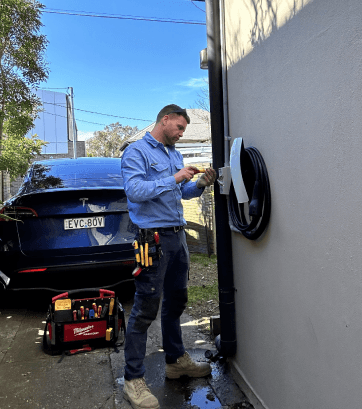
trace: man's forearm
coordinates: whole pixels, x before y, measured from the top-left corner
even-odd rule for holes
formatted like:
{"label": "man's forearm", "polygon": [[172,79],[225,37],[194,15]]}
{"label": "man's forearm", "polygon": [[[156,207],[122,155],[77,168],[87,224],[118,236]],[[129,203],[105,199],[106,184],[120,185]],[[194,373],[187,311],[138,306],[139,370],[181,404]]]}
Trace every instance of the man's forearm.
{"label": "man's forearm", "polygon": [[190,182],[192,181],[185,183],[183,183],[181,188],[182,194],[182,199],[187,200],[197,197],[200,197],[202,194],[204,190],[204,188],[199,189],[196,184],[196,182]]}
{"label": "man's forearm", "polygon": [[124,182],[125,191],[127,196],[130,201],[136,203],[154,199],[160,195],[165,192],[170,191],[176,188],[176,184],[175,180],[173,176],[169,176],[169,177],[162,179],[151,181],[146,181],[136,177],[132,177],[128,179]]}

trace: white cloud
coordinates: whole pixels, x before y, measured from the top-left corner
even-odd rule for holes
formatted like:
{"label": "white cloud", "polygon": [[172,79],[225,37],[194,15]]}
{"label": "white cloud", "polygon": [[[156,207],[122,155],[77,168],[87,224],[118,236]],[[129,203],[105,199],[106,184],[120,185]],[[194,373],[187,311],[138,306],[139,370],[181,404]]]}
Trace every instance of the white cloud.
{"label": "white cloud", "polygon": [[78,131],[77,135],[78,137],[78,141],[84,141],[92,137],[93,137],[94,133],[92,132],[88,132]]}
{"label": "white cloud", "polygon": [[179,85],[192,88],[199,88],[203,87],[207,85],[207,77],[204,77],[200,78],[192,78],[186,81],[181,82]]}

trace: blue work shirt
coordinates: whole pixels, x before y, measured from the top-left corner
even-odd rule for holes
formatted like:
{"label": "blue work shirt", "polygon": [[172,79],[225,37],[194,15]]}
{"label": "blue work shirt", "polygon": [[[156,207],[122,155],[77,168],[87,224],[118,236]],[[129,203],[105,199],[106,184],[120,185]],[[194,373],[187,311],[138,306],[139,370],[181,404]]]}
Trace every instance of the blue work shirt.
{"label": "blue work shirt", "polygon": [[186,224],[183,214],[181,199],[189,199],[201,196],[205,188],[197,188],[196,183],[183,181],[177,185],[174,175],[184,167],[182,155],[172,146],[167,146],[168,152],[162,143],[158,142],[148,131],[144,137],[127,147],[122,157],[121,165],[125,191],[127,196],[129,213],[132,222],[140,228],[152,228],[182,226]]}

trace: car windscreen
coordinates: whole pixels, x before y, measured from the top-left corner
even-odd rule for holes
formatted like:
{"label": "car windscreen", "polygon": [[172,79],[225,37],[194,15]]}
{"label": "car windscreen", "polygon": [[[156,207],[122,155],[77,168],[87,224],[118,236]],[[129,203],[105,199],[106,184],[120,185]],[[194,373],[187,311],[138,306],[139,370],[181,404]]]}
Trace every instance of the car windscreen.
{"label": "car windscreen", "polygon": [[90,164],[54,164],[54,165],[35,163],[32,170],[26,191],[33,191],[68,188],[98,188],[102,187],[107,188],[114,187],[118,188],[123,186],[123,180],[121,176],[119,163],[115,164],[94,163]]}

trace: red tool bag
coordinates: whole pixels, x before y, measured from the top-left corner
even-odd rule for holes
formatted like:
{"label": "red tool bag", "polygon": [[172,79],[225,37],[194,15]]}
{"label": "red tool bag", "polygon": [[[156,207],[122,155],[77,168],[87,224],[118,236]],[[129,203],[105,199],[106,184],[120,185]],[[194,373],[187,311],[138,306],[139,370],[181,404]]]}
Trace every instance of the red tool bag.
{"label": "red tool bag", "polygon": [[[48,310],[43,340],[43,344],[45,352],[53,354],[59,354],[64,352],[68,354],[72,354],[89,351],[97,347],[112,346],[116,347],[124,342],[124,337],[126,328],[125,323],[123,307],[115,296],[113,291],[101,289],[85,289],[81,290],[73,290],[61,294],[52,298],[52,302]],[[99,292],[99,296],[95,297],[77,298],[70,298],[71,295],[83,292],[89,293],[94,291]]]}

